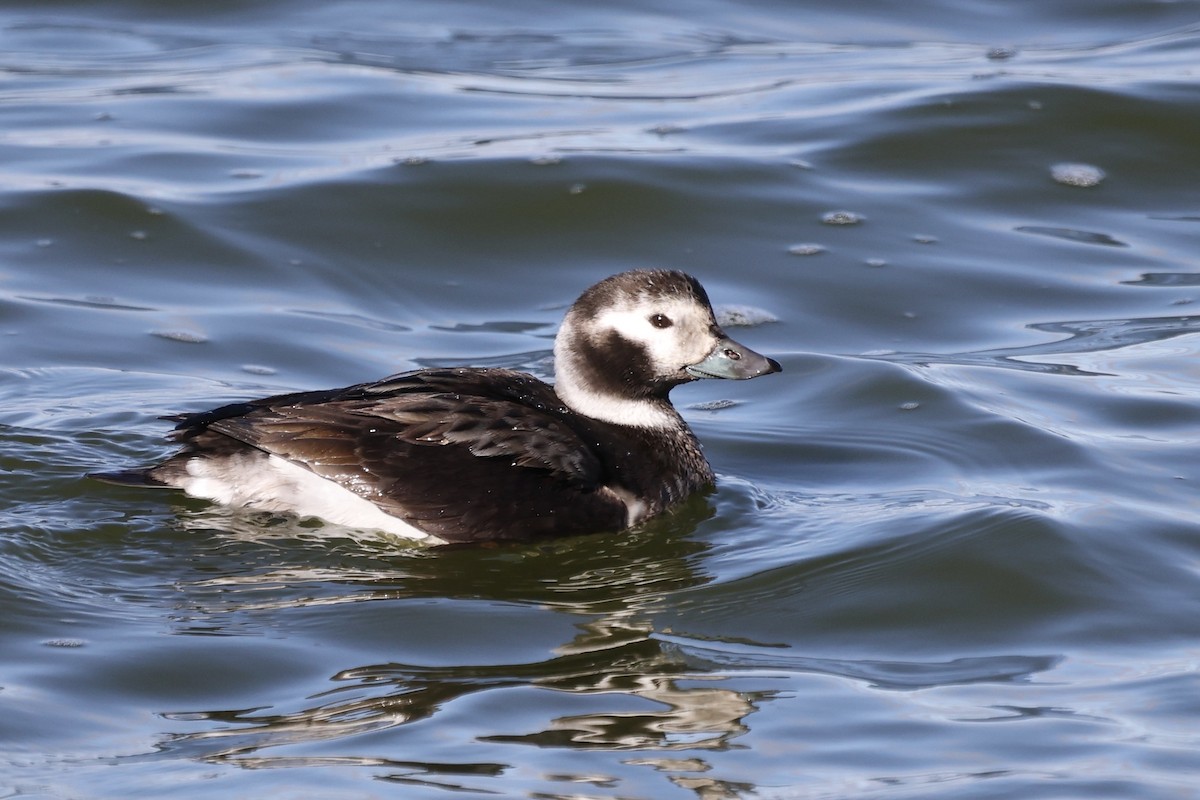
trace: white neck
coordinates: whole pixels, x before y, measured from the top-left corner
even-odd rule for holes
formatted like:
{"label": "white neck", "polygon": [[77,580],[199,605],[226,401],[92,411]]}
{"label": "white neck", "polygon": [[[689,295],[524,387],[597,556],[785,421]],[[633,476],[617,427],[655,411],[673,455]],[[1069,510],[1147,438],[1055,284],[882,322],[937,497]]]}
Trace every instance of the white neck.
{"label": "white neck", "polygon": [[632,399],[590,391],[582,386],[577,373],[569,358],[556,358],[556,377],[555,390],[561,400],[575,412],[593,419],[620,425],[645,428],[665,428],[678,426],[680,419],[679,415],[669,403]]}

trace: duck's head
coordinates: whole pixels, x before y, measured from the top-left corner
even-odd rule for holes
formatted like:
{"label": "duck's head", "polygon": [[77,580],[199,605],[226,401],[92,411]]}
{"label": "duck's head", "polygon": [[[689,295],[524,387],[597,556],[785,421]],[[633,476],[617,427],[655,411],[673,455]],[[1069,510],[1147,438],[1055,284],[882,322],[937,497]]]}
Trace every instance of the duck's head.
{"label": "duck's head", "polygon": [[566,404],[580,414],[618,424],[656,427],[677,421],[667,398],[670,390],[679,384],[703,378],[746,379],[781,371],[779,363],[732,340],[719,326],[705,290],[696,279],[680,271],[638,270],[614,275],[587,289],[568,311],[555,341],[556,391]]}

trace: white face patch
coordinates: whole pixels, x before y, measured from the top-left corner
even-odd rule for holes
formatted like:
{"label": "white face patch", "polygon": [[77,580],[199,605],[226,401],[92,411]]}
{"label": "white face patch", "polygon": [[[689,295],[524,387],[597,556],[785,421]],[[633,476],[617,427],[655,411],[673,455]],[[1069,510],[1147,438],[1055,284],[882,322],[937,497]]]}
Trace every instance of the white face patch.
{"label": "white face patch", "polygon": [[[681,299],[661,299],[640,298],[628,307],[607,310],[590,324],[587,333],[594,336],[614,331],[626,339],[643,345],[658,376],[667,377],[674,375],[685,367],[703,360],[719,343],[711,331],[714,321],[708,309],[693,302]],[[657,317],[668,325],[660,327],[651,320]]]}

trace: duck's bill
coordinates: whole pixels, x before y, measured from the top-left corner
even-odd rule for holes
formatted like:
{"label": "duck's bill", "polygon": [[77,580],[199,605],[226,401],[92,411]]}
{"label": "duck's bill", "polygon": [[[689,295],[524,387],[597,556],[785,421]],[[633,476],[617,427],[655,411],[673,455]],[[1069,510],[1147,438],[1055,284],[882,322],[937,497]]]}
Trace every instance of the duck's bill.
{"label": "duck's bill", "polygon": [[728,338],[720,340],[714,350],[700,362],[685,367],[685,371],[694,378],[735,379],[749,379],[768,374],[782,371],[781,365],[775,360],[760,354]]}

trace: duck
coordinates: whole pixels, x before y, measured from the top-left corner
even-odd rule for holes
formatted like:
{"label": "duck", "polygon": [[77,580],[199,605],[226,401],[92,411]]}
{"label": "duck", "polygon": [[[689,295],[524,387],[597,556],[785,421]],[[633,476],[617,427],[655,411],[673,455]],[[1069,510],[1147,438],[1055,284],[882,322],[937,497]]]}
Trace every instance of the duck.
{"label": "duck", "polygon": [[317,518],[341,526],[379,531],[434,545],[532,540],[620,531],[641,524],[715,484],[715,476],[696,436],[668,397],[674,387],[701,379],[749,379],[782,371],[779,363],[733,340],[720,328],[705,289],[695,277],[677,270],[639,269],[613,275],[588,288],[569,308],[554,339],[554,386],[528,374],[504,368],[423,368],[343,388],[288,393],[223,405],[212,410],[162,417],[177,424],[167,437],[180,449],[154,466],[95,473],[90,477],[116,484],[173,489],[231,507]]}

